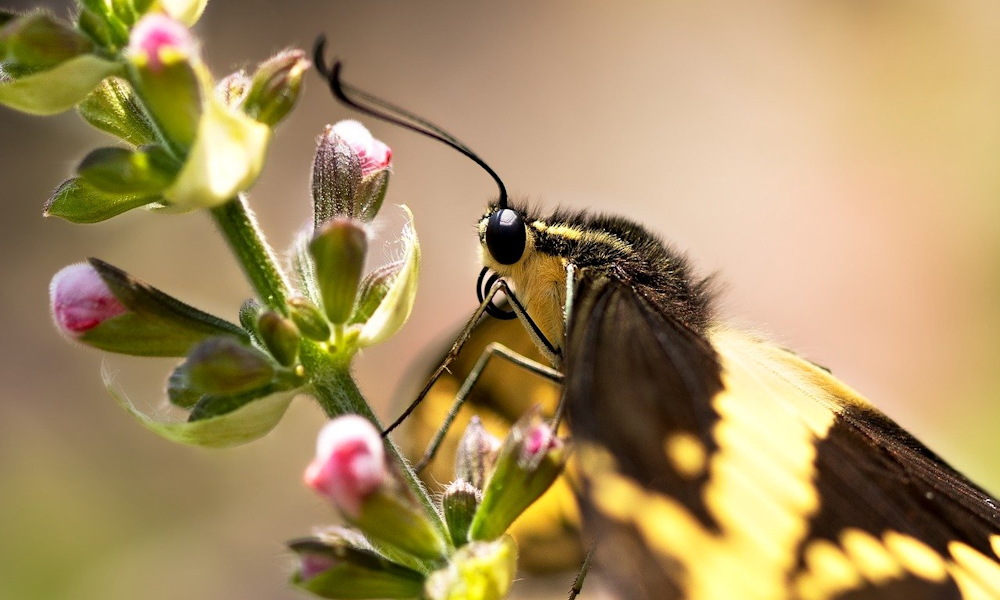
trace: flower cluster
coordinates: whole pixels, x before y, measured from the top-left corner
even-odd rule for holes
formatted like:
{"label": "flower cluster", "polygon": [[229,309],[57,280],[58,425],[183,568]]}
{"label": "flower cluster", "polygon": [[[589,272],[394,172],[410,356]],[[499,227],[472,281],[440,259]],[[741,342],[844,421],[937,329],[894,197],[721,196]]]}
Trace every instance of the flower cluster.
{"label": "flower cluster", "polygon": [[388,459],[380,433],[366,419],[350,414],[328,422],[318,437],[316,457],[305,471],[305,483],[336,507],[350,526],[324,529],[312,537],[293,540],[289,545],[300,557],[299,569],[292,580],[298,585],[324,598],[410,598],[419,596],[434,600],[469,598],[497,600],[505,596],[514,578],[517,548],[507,530],[522,512],[546,491],[562,471],[569,452],[566,443],[558,438],[537,410],[527,414],[514,425],[503,442],[491,436],[475,417],[463,434],[456,457],[456,479],[448,485],[437,507],[421,501],[404,482],[402,466]]}
{"label": "flower cluster", "polygon": [[20,15],[0,10],[0,105],[42,116],[75,108],[85,121],[116,138],[116,145],[91,150],[45,204],[45,213],[77,223],[99,222],[140,207],[163,213],[203,209],[212,216],[256,293],[240,307],[238,324],[202,311],[95,257],[62,269],[51,279],[50,298],[55,325],[69,339],[107,352],[182,359],[169,376],[166,393],[171,404],[187,413],[184,421],[155,421],[115,394],[144,427],[176,442],[211,447],[231,446],[262,437],[279,422],[294,395],[311,395],[332,420],[320,437],[316,461],[308,468],[305,481],[337,507],[348,524],[290,544],[301,560],[295,583],[328,598],[500,599],[513,580],[516,551],[507,527],[559,476],[568,450],[534,412],[517,424],[502,444],[475,423],[466,431],[456,467],[457,477],[436,504],[392,443],[382,440],[374,415],[351,377],[350,366],[356,352],[394,335],[409,317],[415,297],[421,249],[409,223],[397,259],[366,273],[371,223],[383,206],[391,173],[392,150],[354,120],[326,127],[318,142],[312,173],[313,223],[297,239],[287,266],[277,262],[244,197],[261,170],[274,128],[295,106],[308,63],[300,50],[286,50],[261,63],[252,73],[238,71],[216,81],[201,59],[200,43],[191,30],[207,0],[81,0],[71,23],[39,10]]}

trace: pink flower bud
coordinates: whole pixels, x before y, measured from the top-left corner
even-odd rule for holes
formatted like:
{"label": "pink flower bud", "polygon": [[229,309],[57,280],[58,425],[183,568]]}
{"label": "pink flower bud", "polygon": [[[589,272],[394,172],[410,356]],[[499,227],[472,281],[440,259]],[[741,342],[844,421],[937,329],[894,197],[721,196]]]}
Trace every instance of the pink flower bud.
{"label": "pink flower bud", "polygon": [[362,503],[380,487],[388,476],[382,437],[370,421],[357,415],[345,415],[332,420],[324,426],[318,437],[316,457],[306,470],[304,476],[305,484],[329,499],[347,516],[356,519],[360,515]]}
{"label": "pink flower bud", "polygon": [[349,145],[358,157],[361,164],[361,174],[363,178],[377,171],[388,168],[391,163],[392,151],[386,144],[374,138],[371,134],[360,122],[353,120],[343,120],[332,126],[332,131]]}
{"label": "pink flower bud", "polygon": [[176,55],[184,57],[192,56],[196,51],[196,42],[188,29],[181,23],[161,13],[153,12],[143,17],[132,29],[127,53],[135,57],[144,57],[148,68],[154,73],[160,71],[164,65],[165,59],[162,53],[166,51],[173,51]]}
{"label": "pink flower bud", "polygon": [[59,329],[72,337],[76,337],[110,319],[128,312],[126,308],[120,303],[95,269],[87,263],[80,263],[65,267],[54,276],[50,285],[50,300],[53,317]]}
{"label": "pink flower bud", "polygon": [[526,462],[532,461],[540,454],[545,452],[554,447],[559,443],[558,438],[555,437],[551,428],[547,423],[542,422],[534,425],[527,433],[522,451],[522,460]]}

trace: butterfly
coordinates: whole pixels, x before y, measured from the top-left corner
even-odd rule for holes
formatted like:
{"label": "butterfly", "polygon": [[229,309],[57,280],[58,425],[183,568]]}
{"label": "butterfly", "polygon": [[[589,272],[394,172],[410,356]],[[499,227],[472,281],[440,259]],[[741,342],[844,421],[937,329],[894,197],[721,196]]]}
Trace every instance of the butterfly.
{"label": "butterfly", "polygon": [[[995,499],[973,484],[827,370],[756,335],[729,326],[717,317],[712,282],[696,275],[687,258],[641,225],[619,217],[561,210],[547,216],[508,201],[505,184],[486,163],[438,126],[339,80],[339,65],[325,70],[319,44],[316,61],[335,95],[346,104],[446,143],[479,164],[498,183],[499,198],[477,224],[485,273],[492,270],[481,310],[508,317],[491,303],[493,294],[504,289],[529,338],[562,376],[562,398],[576,450],[574,488],[586,541],[593,546],[593,562],[621,597],[629,599],[825,599],[1000,598],[1000,510]],[[518,385],[497,386],[498,406],[508,407]]]}

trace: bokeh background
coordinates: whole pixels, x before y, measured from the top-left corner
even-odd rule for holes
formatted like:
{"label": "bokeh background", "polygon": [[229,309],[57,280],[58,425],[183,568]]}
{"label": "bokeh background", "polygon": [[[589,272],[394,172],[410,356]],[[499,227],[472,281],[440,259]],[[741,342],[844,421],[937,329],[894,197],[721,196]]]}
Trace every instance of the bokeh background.
{"label": "bokeh background", "polygon": [[[870,1],[549,2],[213,0],[197,30],[216,74],[251,65],[288,46],[308,47],[321,31],[346,63],[346,78],[441,123],[489,161],[512,189],[541,204],[611,211],[642,221],[690,252],[705,273],[720,271],[727,314],[828,366],[974,479],[999,492],[1000,331],[1000,4],[986,0]],[[113,403],[101,384],[100,369],[106,363],[140,407],[159,408],[170,362],[132,360],[70,345],[53,330],[47,308],[47,281],[61,266],[97,255],[202,308],[232,318],[250,290],[204,215],[161,216],[140,211],[94,226],[76,226],[40,217],[43,201],[88,149],[107,141],[72,114],[42,120],[0,109],[0,324],[2,400],[0,412],[0,598],[87,600],[124,598],[216,600],[297,598],[283,581],[290,568],[281,543],[333,517],[299,482],[322,416],[306,402],[299,402],[278,429],[257,444],[222,452],[175,446],[144,431]],[[402,334],[358,359],[357,373],[364,390],[388,418],[394,393],[415,360],[446,338],[474,307],[475,222],[493,189],[490,180],[468,161],[442,146],[390,126],[368,123],[396,152],[389,202],[411,205],[424,249],[424,268],[415,312]],[[299,109],[279,130],[268,164],[250,199],[274,245],[284,249],[309,217],[309,174],[314,141],[324,124],[351,116],[312,78]],[[386,241],[397,233],[399,218],[383,224]],[[59,15],[70,11],[69,1],[48,3]],[[5,1],[13,9],[40,4]]]}

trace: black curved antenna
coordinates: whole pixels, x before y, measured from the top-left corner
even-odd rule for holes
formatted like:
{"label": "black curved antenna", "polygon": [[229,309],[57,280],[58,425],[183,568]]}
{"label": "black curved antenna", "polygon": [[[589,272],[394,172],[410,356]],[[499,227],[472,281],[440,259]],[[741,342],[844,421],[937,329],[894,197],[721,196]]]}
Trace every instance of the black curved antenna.
{"label": "black curved antenna", "polygon": [[[498,208],[506,209],[508,204],[506,187],[495,171],[469,148],[453,136],[435,124],[400,107],[342,81],[340,74],[342,67],[342,62],[338,60],[329,69],[325,57],[326,37],[320,34],[315,43],[313,54],[314,65],[319,73],[325,78],[332,93],[340,102],[364,113],[424,135],[441,142],[458,151],[484,169],[495,181],[499,190]],[[369,105],[362,103],[350,97],[351,94]]]}

